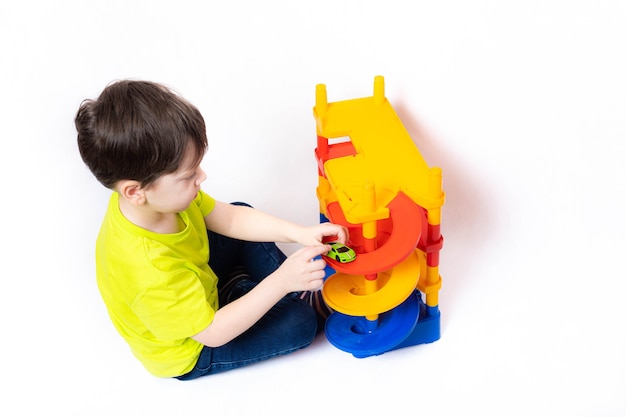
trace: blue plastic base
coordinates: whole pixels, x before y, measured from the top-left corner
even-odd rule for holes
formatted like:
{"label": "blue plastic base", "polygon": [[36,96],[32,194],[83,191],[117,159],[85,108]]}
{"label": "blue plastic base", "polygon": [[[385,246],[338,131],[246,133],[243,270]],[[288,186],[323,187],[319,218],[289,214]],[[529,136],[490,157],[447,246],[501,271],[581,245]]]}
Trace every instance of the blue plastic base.
{"label": "blue plastic base", "polygon": [[393,350],[426,343],[431,343],[440,339],[440,313],[438,306],[432,307],[427,306],[422,301],[421,306],[421,310],[419,319],[412,333],[407,338],[394,348]]}
{"label": "blue plastic base", "polygon": [[415,291],[405,302],[388,312],[381,314],[377,322],[371,322],[364,317],[350,316],[335,312],[329,318],[326,324],[326,335],[329,342],[339,349],[350,353],[357,358],[363,358],[382,354],[389,351],[420,344],[435,342],[440,338],[440,315],[438,307],[429,307],[424,304],[418,291]]}
{"label": "blue plastic base", "polygon": [[414,293],[401,304],[392,310],[381,314],[376,321],[371,321],[361,316],[351,316],[336,312],[329,317],[326,323],[326,335],[329,342],[339,349],[351,353],[356,357],[361,358],[381,354],[392,349],[406,339],[412,332],[417,322],[420,310],[419,297]]}

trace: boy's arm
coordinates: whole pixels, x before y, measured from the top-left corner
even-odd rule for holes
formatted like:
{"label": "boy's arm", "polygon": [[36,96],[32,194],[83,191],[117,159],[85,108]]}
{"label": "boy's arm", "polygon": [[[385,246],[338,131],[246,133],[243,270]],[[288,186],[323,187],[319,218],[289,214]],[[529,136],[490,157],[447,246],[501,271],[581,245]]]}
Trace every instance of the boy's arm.
{"label": "boy's arm", "polygon": [[321,259],[314,260],[314,258],[328,251],[329,247],[325,245],[303,247],[293,254],[273,273],[256,285],[252,290],[236,300],[224,306],[217,311],[211,324],[204,330],[192,338],[196,341],[210,347],[218,347],[227,343],[251,327],[283,297],[291,292],[298,291],[313,290],[320,287],[323,283],[325,262]]}
{"label": "boy's arm", "polygon": [[216,200],[216,205],[209,215],[205,216],[205,223],[208,229],[226,236],[248,241],[291,242],[308,246],[321,244],[324,237],[329,236],[336,236],[339,241],[345,243],[347,239],[347,230],[341,226],[330,223],[323,223],[315,226],[307,227],[290,222],[246,206],[230,205]]}

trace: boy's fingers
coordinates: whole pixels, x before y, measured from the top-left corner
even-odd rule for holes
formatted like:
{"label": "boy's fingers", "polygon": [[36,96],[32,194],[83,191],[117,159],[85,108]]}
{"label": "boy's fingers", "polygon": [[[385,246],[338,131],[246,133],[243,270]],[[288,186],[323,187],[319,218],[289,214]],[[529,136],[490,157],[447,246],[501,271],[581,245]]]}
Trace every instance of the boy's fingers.
{"label": "boy's fingers", "polygon": [[327,245],[315,245],[317,246],[312,246],[308,248],[307,256],[311,255],[310,256],[311,259],[315,257],[320,255],[325,254],[329,251],[330,247]]}
{"label": "boy's fingers", "polygon": [[347,241],[348,237],[348,233],[346,228],[342,227],[340,229],[339,236],[341,241],[345,244]]}
{"label": "boy's fingers", "polygon": [[315,259],[311,259],[310,263],[313,271],[317,271],[325,269],[326,263],[323,259],[319,258]]}
{"label": "boy's fingers", "polygon": [[347,230],[345,227],[338,225],[333,225],[335,226],[332,231],[332,232],[325,236],[324,241],[328,242],[333,241],[340,241],[340,242],[345,244],[347,240],[348,236]]}

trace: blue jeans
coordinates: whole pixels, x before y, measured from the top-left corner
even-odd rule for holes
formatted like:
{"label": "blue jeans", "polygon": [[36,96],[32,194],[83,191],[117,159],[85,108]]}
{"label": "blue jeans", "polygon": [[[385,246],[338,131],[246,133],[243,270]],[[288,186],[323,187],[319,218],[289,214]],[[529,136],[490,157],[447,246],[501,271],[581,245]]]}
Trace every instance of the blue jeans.
{"label": "blue jeans", "polygon": [[[277,304],[246,332],[222,346],[213,348],[204,346],[194,368],[186,374],[175,378],[182,380],[189,380],[241,367],[301,349],[311,344],[317,332],[317,320],[315,312],[308,303],[300,299],[293,293],[282,298]],[[286,257],[274,243],[247,242],[226,237],[209,231],[210,260],[209,264],[219,278],[218,291],[221,306],[245,294],[282,264]],[[228,283],[228,279],[237,267],[243,267],[249,278],[240,280],[225,294],[220,290]]]}

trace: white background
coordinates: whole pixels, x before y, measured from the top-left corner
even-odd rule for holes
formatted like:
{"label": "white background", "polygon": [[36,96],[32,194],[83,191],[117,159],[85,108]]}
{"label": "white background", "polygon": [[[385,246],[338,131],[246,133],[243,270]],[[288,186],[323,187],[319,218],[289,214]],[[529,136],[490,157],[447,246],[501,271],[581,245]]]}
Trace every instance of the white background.
{"label": "white background", "polygon": [[[617,0],[467,1],[144,1],[3,1],[0,6],[0,160],[2,233],[0,311],[3,392],[0,415],[107,416],[215,415],[332,416],[626,416],[626,335],[624,299],[626,138],[626,3]],[[199,107],[206,119],[210,148],[203,165],[209,176],[203,188],[223,201],[243,200],[271,213],[310,225],[317,221],[314,119],[315,84],[327,84],[329,102],[372,95],[374,75],[384,75],[387,95],[429,165],[442,167],[446,194],[442,226],[445,242],[441,257],[442,338],[437,342],[358,360],[320,338],[310,348],[276,360],[188,383],[151,377],[134,358],[109,321],[94,282],[94,242],[109,194],[84,167],[76,149],[73,116],[83,98],[95,98],[108,82],[124,77],[167,83]]]}

